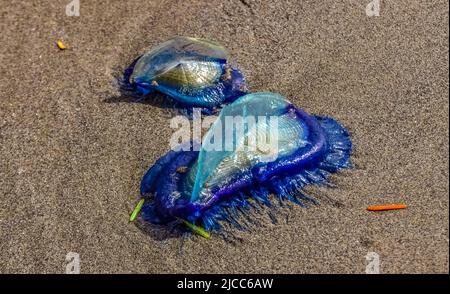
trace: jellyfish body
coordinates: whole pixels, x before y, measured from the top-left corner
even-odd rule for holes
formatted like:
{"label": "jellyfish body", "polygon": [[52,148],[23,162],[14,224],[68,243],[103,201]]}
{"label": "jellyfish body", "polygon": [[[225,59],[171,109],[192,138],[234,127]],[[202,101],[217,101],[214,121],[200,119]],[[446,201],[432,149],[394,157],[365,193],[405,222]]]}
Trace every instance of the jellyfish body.
{"label": "jellyfish body", "polygon": [[[141,194],[146,200],[142,212],[143,219],[148,222],[162,224],[168,223],[178,218],[201,225],[208,230],[221,230],[221,222],[226,221],[240,226],[235,216],[236,211],[245,211],[256,203],[264,204],[270,206],[272,194],[283,200],[287,200],[302,205],[315,200],[303,193],[303,188],[309,184],[326,183],[329,174],[350,166],[350,160],[352,145],[348,131],[332,118],[311,115],[293,105],[280,95],[272,93],[251,93],[224,107],[204,138],[201,149],[197,151],[171,151],[159,159],[145,174],[141,183]],[[240,121],[244,121],[243,128],[236,127]],[[229,120],[233,121],[231,129]]]}
{"label": "jellyfish body", "polygon": [[208,40],[188,37],[175,37],[150,50],[139,58],[134,65],[128,82],[139,95],[146,95],[154,91],[160,92],[188,107],[202,107],[211,109],[225,103],[231,102],[245,94],[245,79],[241,72],[228,63],[228,55],[226,49],[219,44]]}

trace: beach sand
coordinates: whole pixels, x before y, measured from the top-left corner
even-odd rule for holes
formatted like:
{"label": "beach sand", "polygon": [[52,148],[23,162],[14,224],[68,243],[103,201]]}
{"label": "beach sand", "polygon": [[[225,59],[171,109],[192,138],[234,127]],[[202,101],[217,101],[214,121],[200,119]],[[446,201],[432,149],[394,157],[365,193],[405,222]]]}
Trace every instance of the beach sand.
{"label": "beach sand", "polygon": [[[449,158],[448,1],[381,0],[380,17],[367,17],[365,9],[369,1],[218,1],[147,1],[143,0],[113,1],[80,1],[80,16],[66,17],[65,6],[71,1],[0,1],[1,29],[0,57],[0,273],[65,273],[67,252],[77,252],[80,256],[82,273],[364,273],[367,265],[366,255],[371,251],[379,255],[382,273],[449,273]],[[114,82],[117,75],[145,50],[177,34],[214,39],[228,48],[233,61],[244,71],[251,91],[277,91],[310,113],[334,116],[350,130],[355,146],[353,161],[356,168],[332,176],[337,188],[311,188],[307,191],[320,201],[320,205],[304,209],[298,206],[280,208],[278,222],[274,225],[265,214],[261,214],[262,225],[248,232],[233,231],[237,240],[232,244],[215,235],[210,241],[199,237],[183,238],[162,228],[129,223],[128,218],[138,199],[140,179],[148,167],[169,150],[170,120],[174,113],[160,107],[155,102],[135,103],[120,94]],[[406,203],[408,209],[386,212],[367,212],[367,205]],[[61,52],[53,43],[62,39],[68,49]]]}

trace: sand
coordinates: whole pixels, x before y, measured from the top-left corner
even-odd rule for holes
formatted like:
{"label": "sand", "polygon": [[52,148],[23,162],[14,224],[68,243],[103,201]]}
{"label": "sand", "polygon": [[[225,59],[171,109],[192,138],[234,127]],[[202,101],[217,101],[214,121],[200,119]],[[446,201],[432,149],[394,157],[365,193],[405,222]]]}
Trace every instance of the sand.
{"label": "sand", "polygon": [[[448,1],[381,0],[380,17],[368,17],[364,10],[370,0],[358,1],[168,1],[123,0],[117,1],[80,1],[80,17],[65,16],[65,6],[70,0],[46,1],[1,1],[0,89],[0,273],[64,273],[66,253],[74,251],[80,255],[82,273],[365,273],[366,255],[373,251],[379,255],[382,273],[449,273],[449,158]],[[171,113],[152,102],[132,103],[118,92],[113,79],[143,51],[175,35],[189,35],[219,41],[229,49],[234,63],[242,67],[252,91],[277,91],[310,113],[333,116],[349,128],[355,145],[353,170],[332,176],[337,188],[312,188],[308,191],[322,203],[307,209],[297,207],[280,209],[277,225],[262,215],[263,224],[249,232],[235,232],[238,242],[230,243],[217,237],[207,240],[199,237],[185,238],[169,234],[163,228],[141,226],[128,223],[128,217],[137,200],[140,178],[149,166],[169,149]],[[377,213],[366,211],[367,205],[405,202],[409,209]],[[63,39],[68,49],[61,52],[53,43]]]}

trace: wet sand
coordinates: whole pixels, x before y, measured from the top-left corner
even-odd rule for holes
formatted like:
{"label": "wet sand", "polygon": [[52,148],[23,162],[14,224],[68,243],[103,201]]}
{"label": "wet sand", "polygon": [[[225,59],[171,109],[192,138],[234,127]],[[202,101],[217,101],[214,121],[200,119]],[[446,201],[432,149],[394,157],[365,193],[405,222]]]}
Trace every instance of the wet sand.
{"label": "wet sand", "polygon": [[[80,1],[80,17],[65,16],[65,6],[69,1],[0,1],[1,29],[0,62],[0,273],[64,273],[66,255],[69,251],[80,253],[82,273],[365,273],[368,252],[379,253],[382,273],[448,273],[449,242],[448,77],[448,1],[381,1],[380,17],[368,17],[364,11],[368,1],[217,1],[143,1]],[[276,91],[311,113],[334,116],[350,130],[355,146],[354,169],[333,176],[336,188],[311,188],[307,190],[322,203],[307,209],[297,207],[280,209],[278,223],[273,225],[268,217],[261,215],[262,225],[249,232],[234,231],[237,242],[229,243],[218,237],[208,240],[199,237],[181,238],[156,227],[145,227],[128,223],[128,217],[137,200],[140,178],[149,166],[169,149],[171,113],[152,102],[132,103],[118,92],[113,79],[143,51],[175,35],[188,35],[216,40],[229,48],[233,61],[242,68],[252,91]],[[405,202],[409,209],[376,213],[366,211],[367,205]],[[68,49],[60,52],[53,43],[62,38]]]}

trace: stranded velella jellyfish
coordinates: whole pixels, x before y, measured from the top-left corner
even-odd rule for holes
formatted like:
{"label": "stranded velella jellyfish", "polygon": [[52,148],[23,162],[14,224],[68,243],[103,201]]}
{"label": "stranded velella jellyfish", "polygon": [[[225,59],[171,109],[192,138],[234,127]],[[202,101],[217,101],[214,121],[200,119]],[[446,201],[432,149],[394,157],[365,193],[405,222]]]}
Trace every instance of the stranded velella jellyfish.
{"label": "stranded velella jellyfish", "polygon": [[302,206],[314,200],[303,192],[305,185],[326,183],[329,175],[350,166],[352,144],[349,132],[333,118],[309,114],[291,103],[279,94],[265,92],[248,94],[225,106],[204,137],[200,150],[172,150],[158,160],[145,174],[141,183],[141,194],[145,201],[140,214],[145,221],[158,224],[166,224],[181,220],[202,227],[208,231],[220,231],[224,222],[228,222],[240,227],[238,215],[244,214],[250,209],[256,209],[259,204],[271,206],[273,199],[286,200]]}
{"label": "stranded velella jellyfish", "polygon": [[128,85],[138,94],[144,96],[154,91],[162,93],[187,107],[202,107],[211,109],[233,101],[245,94],[245,80],[243,74],[236,68],[229,64],[227,50],[218,43],[203,39],[187,37],[175,37],[153,48],[137,59],[128,78]]}

